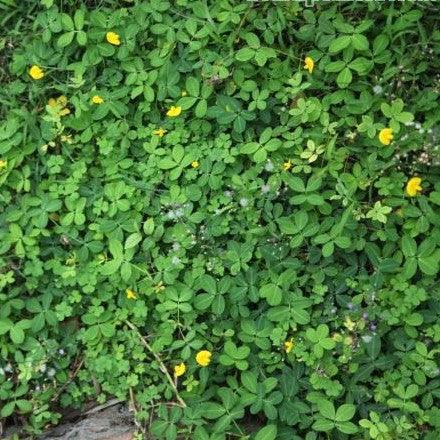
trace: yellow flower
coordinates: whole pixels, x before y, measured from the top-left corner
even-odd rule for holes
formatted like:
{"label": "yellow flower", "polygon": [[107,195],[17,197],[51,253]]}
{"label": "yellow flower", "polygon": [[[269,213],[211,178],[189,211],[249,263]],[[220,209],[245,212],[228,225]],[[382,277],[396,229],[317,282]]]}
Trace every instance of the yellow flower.
{"label": "yellow flower", "polygon": [[121,44],[119,34],[118,34],[114,32],[107,32],[106,37],[106,39],[110,44],[118,46]]}
{"label": "yellow flower", "polygon": [[136,299],[137,297],[136,292],[134,292],[134,291],[130,289],[126,289],[126,293],[127,299]]}
{"label": "yellow flower", "polygon": [[206,350],[201,350],[203,351],[199,351],[196,356],[196,361],[200,366],[204,367],[208,366],[211,360],[212,353],[210,351]]}
{"label": "yellow flower", "polygon": [[284,171],[288,171],[289,170],[292,168],[292,163],[290,159],[288,161],[284,162],[282,168],[283,166]]}
{"label": "yellow flower", "polygon": [[182,90],[181,95],[183,97],[187,96],[187,91],[186,90]]}
{"label": "yellow flower", "polygon": [[406,191],[408,195],[408,196],[413,197],[417,196],[419,192],[421,192],[423,188],[421,186],[422,179],[419,177],[413,177],[408,180],[408,181],[406,185]]}
{"label": "yellow flower", "polygon": [[314,66],[314,62],[312,58],[308,56],[304,59],[304,69],[309,70],[307,71],[311,74],[313,72]]}
{"label": "yellow flower", "polygon": [[292,337],[291,339],[284,342],[284,349],[286,353],[290,353],[294,346],[294,342]]}
{"label": "yellow flower", "polygon": [[43,78],[45,74],[44,75],[44,71],[39,67],[40,66],[34,65],[29,69],[29,75],[35,80],[39,80]]}
{"label": "yellow flower", "polygon": [[350,336],[346,336],[344,339],[344,344],[347,345],[352,345],[353,343],[353,338]]}
{"label": "yellow flower", "polygon": [[161,280],[157,285],[153,287],[154,290],[156,294],[157,294],[164,290],[165,288],[165,287],[162,282]]}
{"label": "yellow flower", "polygon": [[167,111],[166,115],[169,117],[176,117],[180,115],[182,110],[183,109],[179,106],[171,106],[169,110]]}
{"label": "yellow flower", "polygon": [[66,96],[62,95],[56,98],[50,98],[48,101],[48,105],[54,109],[58,109],[58,112],[57,112],[59,116],[64,116],[70,113],[70,109],[66,107],[68,102],[68,100]]}
{"label": "yellow flower", "polygon": [[186,371],[186,367],[184,363],[183,362],[174,367],[174,376],[177,377],[182,376]]}
{"label": "yellow flower", "polygon": [[196,161],[192,161],[191,164],[192,168],[198,168],[199,166],[199,162],[195,160]]}
{"label": "yellow flower", "polygon": [[153,131],[154,136],[155,135],[158,135],[159,137],[163,137],[166,133],[168,131],[162,128],[160,128]]}
{"label": "yellow flower", "polygon": [[98,105],[103,103],[104,101],[104,100],[101,96],[97,95],[94,95],[91,99],[92,103],[97,104],[98,104]]}
{"label": "yellow flower", "polygon": [[380,142],[384,145],[389,145],[393,139],[393,130],[390,128],[383,128],[379,133],[379,138]]}
{"label": "yellow flower", "polygon": [[347,316],[344,322],[344,326],[350,331],[352,331],[354,330],[356,326],[356,322],[353,321]]}
{"label": "yellow flower", "polygon": [[340,333],[337,332],[333,333],[333,334],[331,338],[333,341],[338,342],[342,341],[342,335]]}
{"label": "yellow flower", "polygon": [[2,170],[6,168],[7,166],[7,160],[1,159],[0,160],[0,170]]}

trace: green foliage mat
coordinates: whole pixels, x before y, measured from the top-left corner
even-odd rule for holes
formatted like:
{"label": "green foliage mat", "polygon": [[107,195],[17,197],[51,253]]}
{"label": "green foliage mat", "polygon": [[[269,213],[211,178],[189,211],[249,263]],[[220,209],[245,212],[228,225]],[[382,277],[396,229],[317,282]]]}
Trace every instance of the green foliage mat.
{"label": "green foliage mat", "polygon": [[440,436],[439,316],[440,204],[439,99],[440,39],[438,2],[262,2],[215,0],[190,1],[56,0],[26,1],[0,0],[1,47],[0,200],[0,412],[3,425],[21,421],[28,433],[37,434],[60,419],[60,409],[115,397],[130,402],[139,427],[138,440],[145,429],[158,439],[228,440],[409,439],[438,440]]}

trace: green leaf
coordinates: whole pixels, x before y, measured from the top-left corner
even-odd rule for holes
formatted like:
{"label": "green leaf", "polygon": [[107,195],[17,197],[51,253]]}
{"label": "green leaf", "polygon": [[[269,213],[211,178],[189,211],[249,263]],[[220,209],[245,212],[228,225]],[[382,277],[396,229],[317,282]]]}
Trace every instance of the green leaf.
{"label": "green leaf", "polygon": [[72,41],[75,35],[75,32],[73,31],[62,34],[58,39],[57,42],[57,46],[62,48],[68,46]]}
{"label": "green leaf", "polygon": [[136,232],[129,235],[125,243],[125,249],[129,249],[135,247],[142,239],[142,237],[140,233]]}
{"label": "green leaf", "polygon": [[198,118],[202,118],[206,115],[207,111],[207,103],[206,99],[200,99],[196,106],[195,111],[195,116]]}
{"label": "green leaf", "polygon": [[263,428],[259,430],[255,437],[255,440],[275,440],[277,437],[277,426],[272,424],[273,425],[268,425]]}
{"label": "green leaf", "polygon": [[417,245],[414,239],[408,236],[409,235],[404,235],[402,238],[401,243],[402,247],[402,251],[405,257],[412,257],[416,255],[417,249]]}
{"label": "green leaf", "polygon": [[25,336],[23,329],[16,325],[10,329],[10,336],[12,340],[15,344],[20,344],[24,342]]}
{"label": "green leaf", "polygon": [[323,246],[322,250],[322,254],[324,258],[327,258],[333,254],[334,250],[334,243],[331,241],[329,241]]}
{"label": "green leaf", "polygon": [[248,47],[245,47],[236,52],[235,58],[239,61],[245,62],[250,60],[254,58],[255,52],[255,50]]}
{"label": "green leaf", "polygon": [[203,416],[208,419],[216,419],[220,418],[224,413],[225,415],[226,410],[223,406],[217,403],[209,402],[205,402],[201,407]]}
{"label": "green leaf", "polygon": [[439,267],[439,259],[437,255],[438,254],[435,254],[428,257],[418,257],[418,264],[421,271],[427,275],[431,275],[432,276],[437,274]]}
{"label": "green leaf", "polygon": [[1,319],[0,322],[0,335],[2,335],[8,332],[13,325],[12,321],[11,321],[8,319]]}
{"label": "green leaf", "polygon": [[122,259],[123,257],[123,248],[122,243],[118,240],[114,239],[110,239],[109,242],[109,248],[110,252],[116,260],[117,259]]}
{"label": "green leaf", "polygon": [[347,35],[343,35],[339,37],[338,37],[331,42],[329,48],[329,52],[331,53],[335,53],[339,52],[347,47],[351,42],[351,36]]}
{"label": "green leaf", "polygon": [[317,431],[323,431],[327,432],[332,430],[334,428],[334,424],[335,423],[330,420],[322,418],[319,418],[313,423],[312,428]]}
{"label": "green leaf", "polygon": [[354,48],[361,51],[368,50],[369,48],[369,43],[368,38],[361,34],[354,34],[352,37],[352,43]]}
{"label": "green leaf", "polygon": [[272,306],[276,306],[280,304],[282,300],[282,292],[280,288],[276,285],[272,283],[270,283],[260,288],[260,296],[266,298],[267,302]]}
{"label": "green leaf", "polygon": [[5,418],[10,416],[13,412],[14,411],[15,403],[16,402],[12,401],[7,403],[2,407],[0,414],[1,416]]}
{"label": "green leaf", "polygon": [[352,79],[352,74],[349,68],[345,67],[338,75],[336,81],[339,87],[341,88],[345,88],[351,83]]}
{"label": "green leaf", "polygon": [[77,30],[82,30],[84,25],[84,10],[82,9],[77,9],[74,15],[74,23]]}
{"label": "green leaf", "polygon": [[322,415],[326,418],[333,420],[335,419],[335,409],[333,403],[328,400],[322,399],[317,401],[317,406],[321,415]]}
{"label": "green leaf", "polygon": [[200,84],[198,80],[194,77],[189,77],[186,79],[185,86],[186,90],[191,96],[196,97],[199,95],[200,89]]}
{"label": "green leaf", "polygon": [[355,413],[356,409],[355,405],[349,404],[344,404],[338,408],[336,412],[335,420],[340,422],[344,422],[352,419]]}
{"label": "green leaf", "polygon": [[389,40],[388,36],[384,34],[380,34],[374,39],[373,44],[373,53],[374,55],[378,55],[384,51],[388,46],[389,42]]}
{"label": "green leaf", "polygon": [[19,409],[21,412],[26,413],[31,412],[33,407],[31,402],[27,400],[21,399],[19,399],[15,401],[16,405]]}
{"label": "green leaf", "polygon": [[76,35],[77,41],[79,45],[84,46],[87,44],[87,34],[83,31],[78,31]]}
{"label": "green leaf", "polygon": [[338,430],[346,434],[353,434],[357,432],[358,432],[358,428],[351,422],[345,421],[347,422],[336,422],[336,426]]}

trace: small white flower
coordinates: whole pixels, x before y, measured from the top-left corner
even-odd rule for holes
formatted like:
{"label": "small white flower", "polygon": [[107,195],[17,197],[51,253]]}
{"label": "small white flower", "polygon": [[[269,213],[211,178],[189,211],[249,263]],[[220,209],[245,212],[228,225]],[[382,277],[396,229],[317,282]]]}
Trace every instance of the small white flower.
{"label": "small white flower", "polygon": [[239,202],[242,207],[247,207],[249,202],[248,203],[248,199],[244,197],[243,197],[241,198],[240,198]]}
{"label": "small white flower", "polygon": [[261,187],[261,192],[264,194],[268,193],[270,190],[270,185],[268,184],[263,184]]}
{"label": "small white flower", "polygon": [[171,220],[174,220],[176,217],[175,212],[172,210],[170,210],[166,215],[167,218]]}
{"label": "small white flower", "polygon": [[181,247],[179,243],[173,243],[172,247],[173,251],[178,251],[180,248]]}
{"label": "small white flower", "polygon": [[273,171],[274,170],[274,166],[272,162],[269,160],[268,160],[265,166],[265,170],[269,172]]}
{"label": "small white flower", "polygon": [[48,377],[53,377],[56,373],[55,369],[54,368],[50,368],[47,373]]}
{"label": "small white flower", "polygon": [[39,368],[39,370],[42,374],[43,373],[45,372],[47,367],[46,364],[42,364]]}
{"label": "small white flower", "polygon": [[58,351],[58,352],[62,357],[65,353],[64,349],[60,348]]}
{"label": "small white flower", "polygon": [[373,88],[373,92],[377,95],[382,93],[383,89],[380,85],[375,85]]}
{"label": "small white flower", "polygon": [[173,256],[171,260],[171,261],[173,265],[177,265],[180,264],[181,261],[179,257],[175,256]]}
{"label": "small white flower", "polygon": [[233,192],[229,190],[225,190],[227,191],[224,191],[224,196],[231,198],[233,196]]}
{"label": "small white flower", "polygon": [[417,130],[419,130],[421,128],[421,124],[418,122],[417,121],[414,125]]}

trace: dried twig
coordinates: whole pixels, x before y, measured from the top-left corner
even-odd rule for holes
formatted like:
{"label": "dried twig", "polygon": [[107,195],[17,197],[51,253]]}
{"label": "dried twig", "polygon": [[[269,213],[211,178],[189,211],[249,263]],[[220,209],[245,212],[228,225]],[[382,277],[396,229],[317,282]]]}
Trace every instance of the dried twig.
{"label": "dried twig", "polygon": [[114,398],[101,405],[94,407],[91,409],[83,413],[82,416],[89,415],[98,412],[107,408],[118,404],[123,402],[122,400]]}
{"label": "dried twig", "polygon": [[63,391],[75,378],[79,372],[84,362],[84,357],[79,363],[69,380],[64,384],[61,387],[56,393],[54,396],[51,400],[51,402],[52,402],[56,401],[59,396]]}
{"label": "dried twig", "polygon": [[186,407],[186,404],[179,394],[175,383],[169,373],[166,367],[157,353],[155,353],[150,345],[144,337],[140,333],[137,327],[129,321],[124,321],[132,330],[136,332],[140,340],[144,346],[154,357],[158,363],[160,369],[165,375],[174,392],[177,399],[181,407]]}

